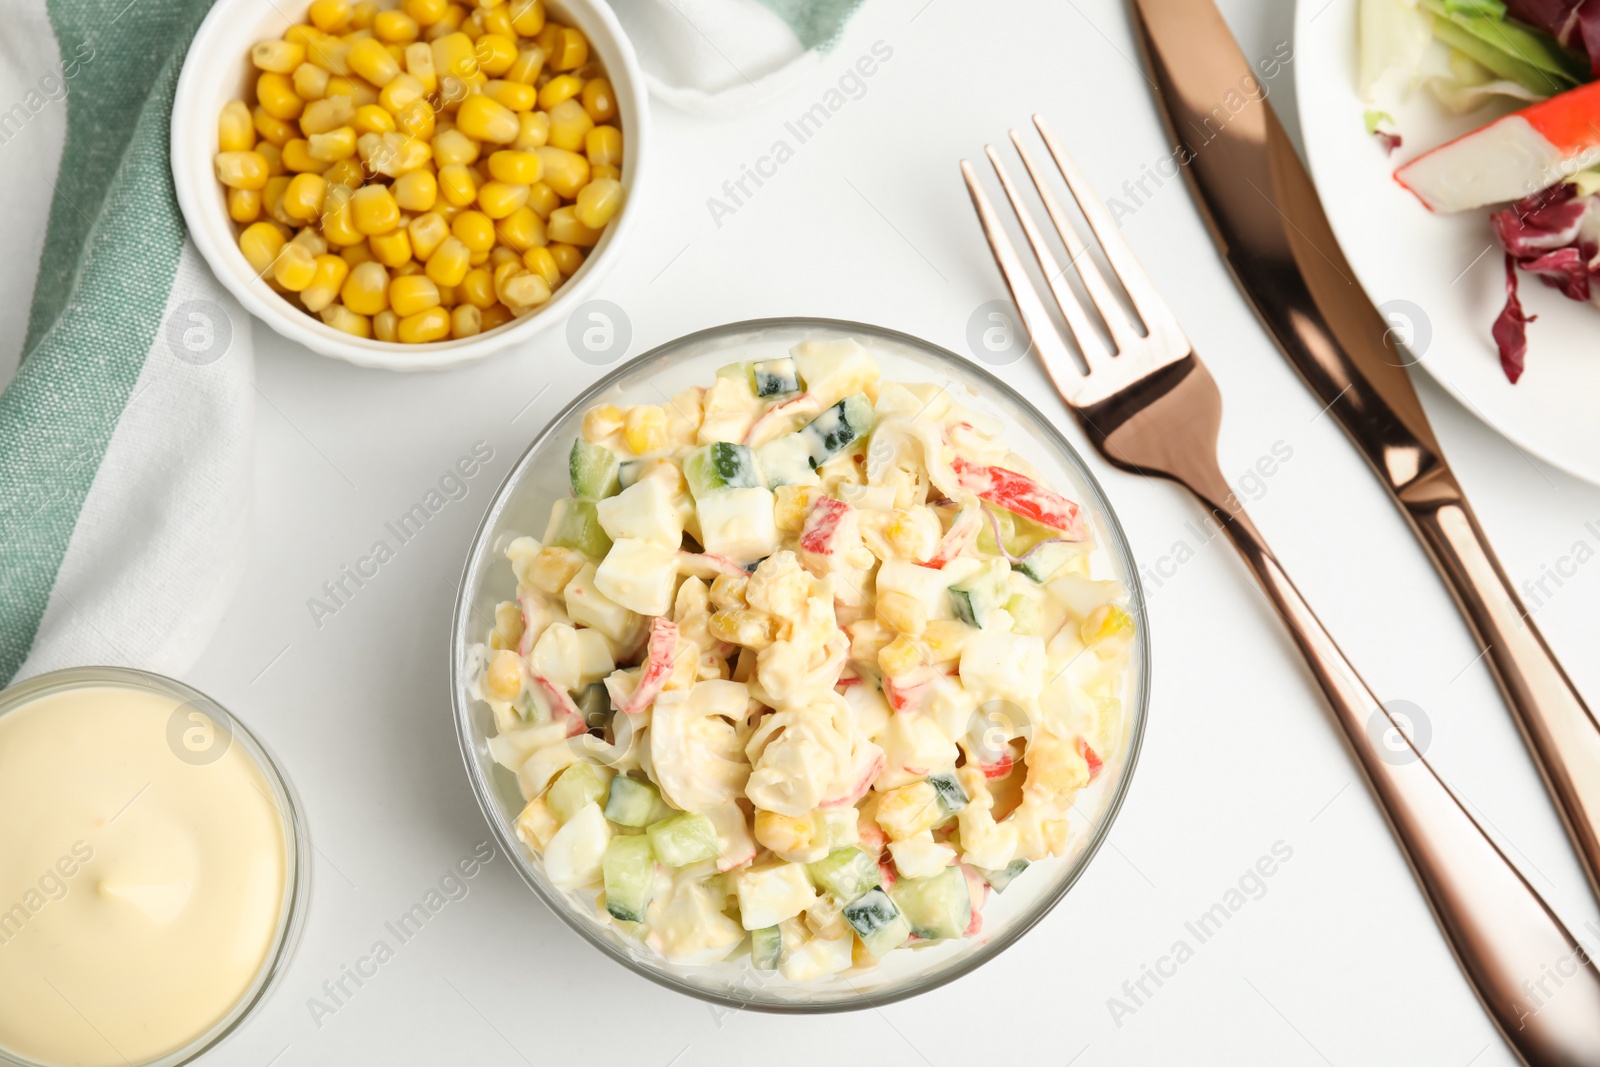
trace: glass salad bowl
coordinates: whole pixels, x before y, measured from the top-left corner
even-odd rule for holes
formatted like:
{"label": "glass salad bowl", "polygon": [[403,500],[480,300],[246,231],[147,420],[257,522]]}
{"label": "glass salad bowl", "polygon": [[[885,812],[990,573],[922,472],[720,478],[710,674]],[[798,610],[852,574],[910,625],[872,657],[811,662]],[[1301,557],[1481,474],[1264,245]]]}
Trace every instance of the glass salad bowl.
{"label": "glass salad bowl", "polygon": [[[589,943],[624,966],[668,988],[727,1007],[783,1013],[810,1013],[855,1010],[917,995],[968,973],[999,954],[1040,921],[1077,881],[1107,834],[1132,778],[1147,714],[1149,650],[1142,596],[1127,541],[1101,489],[1065,437],[1017,392],[973,363],[917,338],[873,326],[827,319],[792,318],[749,321],[712,328],[669,342],[618,367],[584,392],[541,431],[500,486],[475,538],[466,562],[451,633],[451,688],[459,745],[475,795],[503,851],[538,897]],[[673,963],[603,919],[592,894],[559,889],[546,874],[542,859],[520,840],[513,827],[525,804],[516,776],[493,759],[494,713],[478,695],[486,638],[495,625],[495,605],[515,595],[516,579],[505,549],[518,536],[542,537],[554,501],[570,495],[568,454],[586,411],[598,404],[658,404],[689,386],[710,384],[718,368],[736,360],[779,359],[800,342],[853,338],[868,349],[881,367],[884,381],[929,382],[949,390],[960,405],[1001,420],[1005,444],[1035,467],[1045,483],[1082,505],[1090,534],[1089,577],[1121,583],[1120,604],[1137,623],[1116,699],[1101,704],[1102,767],[1073,804],[1066,854],[1036,862],[983,904],[981,930],[968,938],[924,942],[888,954],[875,966],[808,982],[789,981],[775,972],[754,969],[749,953],[735,949],[723,962],[700,966]]]}

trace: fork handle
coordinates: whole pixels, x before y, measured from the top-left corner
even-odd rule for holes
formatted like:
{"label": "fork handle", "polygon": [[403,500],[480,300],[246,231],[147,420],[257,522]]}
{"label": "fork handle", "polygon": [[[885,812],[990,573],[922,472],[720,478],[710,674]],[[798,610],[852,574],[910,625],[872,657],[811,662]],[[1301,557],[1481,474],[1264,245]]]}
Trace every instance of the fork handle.
{"label": "fork handle", "polygon": [[[1462,968],[1502,1035],[1526,1065],[1600,1066],[1600,971],[1559,919],[1466,810],[1363,681],[1297,589],[1242,507],[1230,508],[1195,491],[1217,517],[1279,612],[1331,705],[1335,718],[1384,812]],[[1380,746],[1368,724],[1377,716],[1381,737],[1391,728],[1408,747],[1400,757]]]}

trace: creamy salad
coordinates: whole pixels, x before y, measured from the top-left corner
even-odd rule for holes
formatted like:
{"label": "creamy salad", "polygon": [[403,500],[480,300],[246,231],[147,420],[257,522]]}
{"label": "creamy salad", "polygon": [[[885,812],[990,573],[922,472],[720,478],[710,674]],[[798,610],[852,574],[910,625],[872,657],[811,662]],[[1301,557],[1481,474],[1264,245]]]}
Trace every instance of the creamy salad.
{"label": "creamy salad", "polygon": [[799,343],[786,358],[732,364],[661,405],[593,407],[570,451],[571,496],[556,501],[542,538],[519,537],[506,549],[517,578],[516,598],[498,605],[477,688],[496,716],[491,755],[516,775],[527,804],[515,827],[555,885],[592,901],[597,917],[675,964],[701,965],[739,958],[800,983],[874,965],[889,952],[918,943],[980,936],[984,901],[1041,859],[1066,854],[1074,799],[1114,756],[1124,734],[1121,701],[1134,628],[1120,583],[1099,579],[1085,514],[1004,444],[998,420],[960,405],[947,385],[883,381],[873,356],[853,339]]}

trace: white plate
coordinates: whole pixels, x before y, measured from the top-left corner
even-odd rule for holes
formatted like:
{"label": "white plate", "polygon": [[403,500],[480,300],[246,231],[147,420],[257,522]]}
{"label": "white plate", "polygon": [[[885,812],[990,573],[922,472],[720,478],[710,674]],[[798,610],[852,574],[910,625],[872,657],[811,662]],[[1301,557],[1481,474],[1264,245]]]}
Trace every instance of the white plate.
{"label": "white plate", "polygon": [[1503,374],[1489,330],[1504,301],[1504,257],[1492,234],[1486,210],[1435,216],[1391,179],[1394,167],[1500,113],[1487,109],[1460,117],[1450,115],[1427,92],[1419,90],[1401,109],[1391,108],[1405,144],[1389,158],[1363,128],[1364,105],[1355,88],[1357,0],[1303,0],[1297,5],[1294,66],[1305,149],[1312,174],[1335,233],[1363,288],[1420,356],[1420,363],[1468,408],[1521,448],[1590,482],[1600,483],[1600,308],[1570,301],[1529,275],[1520,276],[1523,307],[1539,319],[1530,325],[1526,371],[1514,387]]}

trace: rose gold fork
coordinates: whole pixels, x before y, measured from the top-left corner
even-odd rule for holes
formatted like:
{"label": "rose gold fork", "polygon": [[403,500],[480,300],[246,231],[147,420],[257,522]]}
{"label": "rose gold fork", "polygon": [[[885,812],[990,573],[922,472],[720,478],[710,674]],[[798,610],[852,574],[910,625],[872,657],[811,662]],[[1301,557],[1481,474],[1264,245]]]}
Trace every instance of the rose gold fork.
{"label": "rose gold fork", "polygon": [[[1010,136],[1113,346],[1108,348],[1096,331],[993,146],[985,148],[1088,371],[1076,364],[968,161],[960,166],[987,239],[1046,372],[1096,448],[1109,462],[1132,472],[1171,479],[1194,493],[1228,533],[1284,621],[1331,705],[1334,716],[1387,818],[1464,972],[1501,1033],[1524,1062],[1535,1065],[1600,1065],[1600,971],[1560,920],[1474,820],[1359,676],[1289,578],[1223,478],[1216,459],[1222,399],[1212,378],[1081,172],[1038,115],[1038,131],[1144,328],[1136,327],[1112,292],[1016,130]],[[1393,761],[1367,727],[1378,714],[1408,746],[1407,760]]]}

